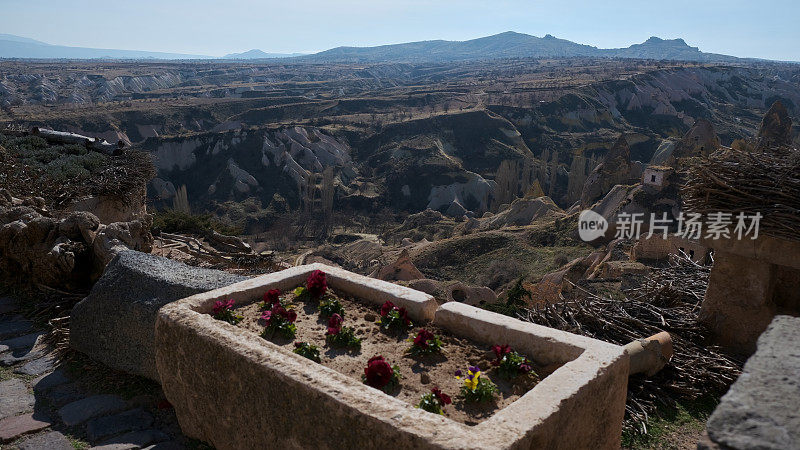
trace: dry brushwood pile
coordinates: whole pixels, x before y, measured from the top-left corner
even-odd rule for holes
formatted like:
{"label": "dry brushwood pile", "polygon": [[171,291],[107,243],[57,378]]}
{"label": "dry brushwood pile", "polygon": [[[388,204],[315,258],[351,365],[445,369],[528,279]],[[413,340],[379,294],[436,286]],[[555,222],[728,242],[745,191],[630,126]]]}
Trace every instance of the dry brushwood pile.
{"label": "dry brushwood pile", "polygon": [[669,364],[657,374],[648,378],[640,374],[629,379],[625,428],[645,434],[648,414],[654,412],[658,405],[674,406],[678,400],[695,400],[708,395],[721,395],[738,378],[742,363],[716,347],[706,346],[706,329],[697,320],[708,281],[710,266],[699,265],[684,256],[675,256],[668,267],[656,269],[640,287],[626,292],[627,298],[620,300],[603,297],[584,291],[582,298],[533,308],[520,314],[520,319],[621,345],[664,331],[670,332],[673,340],[674,355]]}
{"label": "dry brushwood pile", "polygon": [[72,201],[89,196],[104,196],[115,197],[127,202],[134,196],[141,196],[147,182],[156,175],[149,154],[135,150],[125,149],[118,155],[113,156],[90,150],[78,144],[52,145],[41,138],[34,136],[15,136],[0,134],[0,185],[16,197],[43,197],[48,206],[56,209],[68,205]]}
{"label": "dry brushwood pile", "polygon": [[694,213],[707,214],[717,212],[727,212],[736,215],[741,212],[750,215],[761,213],[760,232],[777,237],[796,241],[800,233],[800,149],[784,147],[758,152],[731,149],[723,149],[712,154],[704,162],[690,167],[686,184],[682,192],[685,210]]}

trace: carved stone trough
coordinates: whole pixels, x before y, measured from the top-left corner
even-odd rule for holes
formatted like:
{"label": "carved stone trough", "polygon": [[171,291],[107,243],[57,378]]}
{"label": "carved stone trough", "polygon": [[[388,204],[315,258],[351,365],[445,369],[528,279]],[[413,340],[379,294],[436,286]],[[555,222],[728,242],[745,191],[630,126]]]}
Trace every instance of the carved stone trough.
{"label": "carved stone trough", "polygon": [[[447,303],[439,307],[432,296],[411,289],[320,264],[311,264],[265,275],[174,302],[160,309],[156,326],[156,361],[164,392],[174,407],[184,434],[213,444],[217,449],[272,448],[565,448],[619,448],[628,376],[628,358],[622,347],[517,320],[460,303]],[[317,268],[327,273],[330,287],[379,305],[388,300],[406,308],[417,323],[431,321],[454,334],[486,344],[507,343],[541,364],[564,364],[512,404],[477,425],[469,426],[426,412],[267,341],[252,332],[214,319],[209,314],[216,300],[232,298],[239,304],[257,301],[265,290],[274,288],[288,290],[302,284],[309,273]]]}

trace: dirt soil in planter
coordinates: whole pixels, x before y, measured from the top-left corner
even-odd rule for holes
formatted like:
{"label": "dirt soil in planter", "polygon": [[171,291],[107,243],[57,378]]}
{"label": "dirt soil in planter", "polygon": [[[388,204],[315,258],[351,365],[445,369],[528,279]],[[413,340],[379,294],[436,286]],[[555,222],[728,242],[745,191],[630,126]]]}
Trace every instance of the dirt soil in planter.
{"label": "dirt soil in planter", "polygon": [[[297,331],[295,340],[288,340],[276,335],[268,340],[291,351],[294,347],[294,342],[308,342],[318,346],[320,350],[321,364],[360,381],[368,360],[375,355],[382,355],[390,364],[399,366],[402,376],[399,386],[388,394],[415,406],[423,394],[428,393],[432,387],[437,386],[453,398],[453,403],[444,408],[445,417],[469,425],[476,425],[515,401],[536,385],[541,379],[555,371],[560,365],[545,367],[536,364],[534,355],[525,355],[534,362],[533,367],[537,376],[521,376],[512,381],[507,380],[499,375],[490,362],[495,359],[491,348],[451,334],[431,325],[424,327],[441,338],[443,345],[441,353],[423,356],[411,356],[405,352],[412,346],[411,340],[421,328],[416,324],[406,333],[398,334],[381,330],[376,322],[379,317],[380,307],[332,290],[328,290],[343,304],[345,312],[343,326],[355,328],[357,337],[362,339],[360,352],[330,347],[326,342],[327,321],[319,316],[316,300],[296,301],[292,292],[280,296],[285,304],[293,304],[298,317],[296,321]],[[463,381],[455,378],[454,374],[457,369],[464,371],[469,365],[478,365],[482,370],[482,376],[486,376],[499,387],[493,402],[484,403],[466,403],[459,394]],[[235,308],[244,318],[237,326],[245,328],[259,334],[264,330],[264,321],[260,319],[259,302]]]}

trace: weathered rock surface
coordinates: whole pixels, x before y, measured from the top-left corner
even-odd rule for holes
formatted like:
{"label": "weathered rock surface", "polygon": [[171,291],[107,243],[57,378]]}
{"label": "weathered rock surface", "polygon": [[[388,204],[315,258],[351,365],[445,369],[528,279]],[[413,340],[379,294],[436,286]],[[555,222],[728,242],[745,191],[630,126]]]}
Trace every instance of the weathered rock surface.
{"label": "weathered rock surface", "polygon": [[153,416],[141,409],[132,410],[108,416],[100,417],[90,420],[87,425],[87,435],[90,441],[94,442],[123,433],[128,432],[141,430],[149,428],[153,422]]}
{"label": "weathered rock surface", "polygon": [[122,248],[150,251],[154,239],[150,233],[150,219],[147,215],[135,220],[102,225],[96,216],[86,211],[73,212],[61,219],[54,218],[35,198],[17,199],[10,196],[6,190],[0,190],[0,271],[8,276],[21,277],[26,281],[56,287],[76,288],[88,285],[95,274],[99,274],[106,263]]}
{"label": "weathered rock surface", "polygon": [[440,303],[453,302],[458,302],[473,305],[493,304],[497,302],[497,295],[493,290],[487,287],[479,286],[471,286],[458,281],[452,281],[448,282],[429,279],[417,279],[406,283],[409,287],[433,295]]}
{"label": "weathered rock surface", "polygon": [[800,380],[797,375],[800,371],[800,351],[795,344],[800,338],[800,318],[787,316],[777,316],[758,340],[756,353],[748,360],[740,377],[723,397],[720,404],[711,416],[707,424],[708,435],[713,443],[724,449],[800,449],[800,413],[797,406],[800,402]]}
{"label": "weathered rock surface", "polygon": [[633,167],[631,160],[630,148],[624,135],[621,135],[611,149],[605,156],[602,161],[590,174],[587,178],[581,194],[581,205],[587,206],[595,202],[612,189],[615,185],[624,184],[631,180],[631,174]]}
{"label": "weathered rock surface", "polygon": [[509,208],[499,212],[489,217],[480,219],[479,229],[496,229],[507,226],[523,226],[530,225],[538,219],[546,217],[553,218],[563,215],[563,210],[556,205],[550,198],[545,196],[537,198],[519,198],[514,200],[511,204]]}
{"label": "weathered rock surface", "polygon": [[51,450],[74,450],[74,448],[68,439],[61,433],[56,431],[52,431],[44,434],[35,436],[28,439],[19,444],[19,450],[40,450],[44,449]]}
{"label": "weathered rock surface", "polygon": [[34,413],[29,413],[17,416],[9,417],[0,421],[0,443],[4,442],[8,442],[16,439],[23,435],[43,429],[51,425],[51,420],[42,414]]}
{"label": "weathered rock surface", "polygon": [[16,379],[10,379],[0,383],[0,399],[3,399],[0,403],[0,419],[4,419],[12,416],[32,410],[34,403],[34,399],[33,395],[29,394],[26,385],[22,380]]}
{"label": "weathered rock surface", "polygon": [[386,281],[409,281],[424,278],[424,276],[412,262],[407,249],[403,249],[397,260],[393,263],[383,267],[378,270],[374,277]]}
{"label": "weathered rock surface", "polygon": [[72,426],[83,423],[92,418],[123,410],[127,405],[125,401],[117,395],[102,394],[85,398],[68,404],[59,410],[59,414],[63,422],[68,426]]}
{"label": "weathered rock surface", "polygon": [[157,310],[165,304],[201,292],[210,290],[244,280],[246,278],[219,271],[191,267],[165,258],[134,251],[122,251],[111,262],[88,296],[73,308],[70,323],[70,342],[72,347],[113,368],[159,381],[155,366],[154,329]]}
{"label": "weathered rock surface", "polygon": [[777,147],[792,144],[792,121],[785,106],[779,100],[774,102],[762,120],[758,135],[760,147]]}
{"label": "weathered rock surface", "polygon": [[721,146],[713,125],[710,121],[701,118],[697,120],[693,126],[676,145],[671,155],[665,162],[670,165],[676,158],[690,157],[707,156]]}

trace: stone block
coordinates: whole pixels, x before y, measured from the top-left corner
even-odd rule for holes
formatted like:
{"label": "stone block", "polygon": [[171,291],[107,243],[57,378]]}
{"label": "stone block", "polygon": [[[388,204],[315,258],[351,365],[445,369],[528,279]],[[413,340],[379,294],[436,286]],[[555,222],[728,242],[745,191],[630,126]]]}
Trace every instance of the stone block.
{"label": "stone block", "polygon": [[112,260],[88,296],[73,308],[70,321],[70,343],[72,347],[113,368],[159,381],[155,366],[154,331],[157,310],[164,305],[179,299],[241,281],[247,278],[220,271],[191,267],[169,259],[134,251],[123,251]]}

